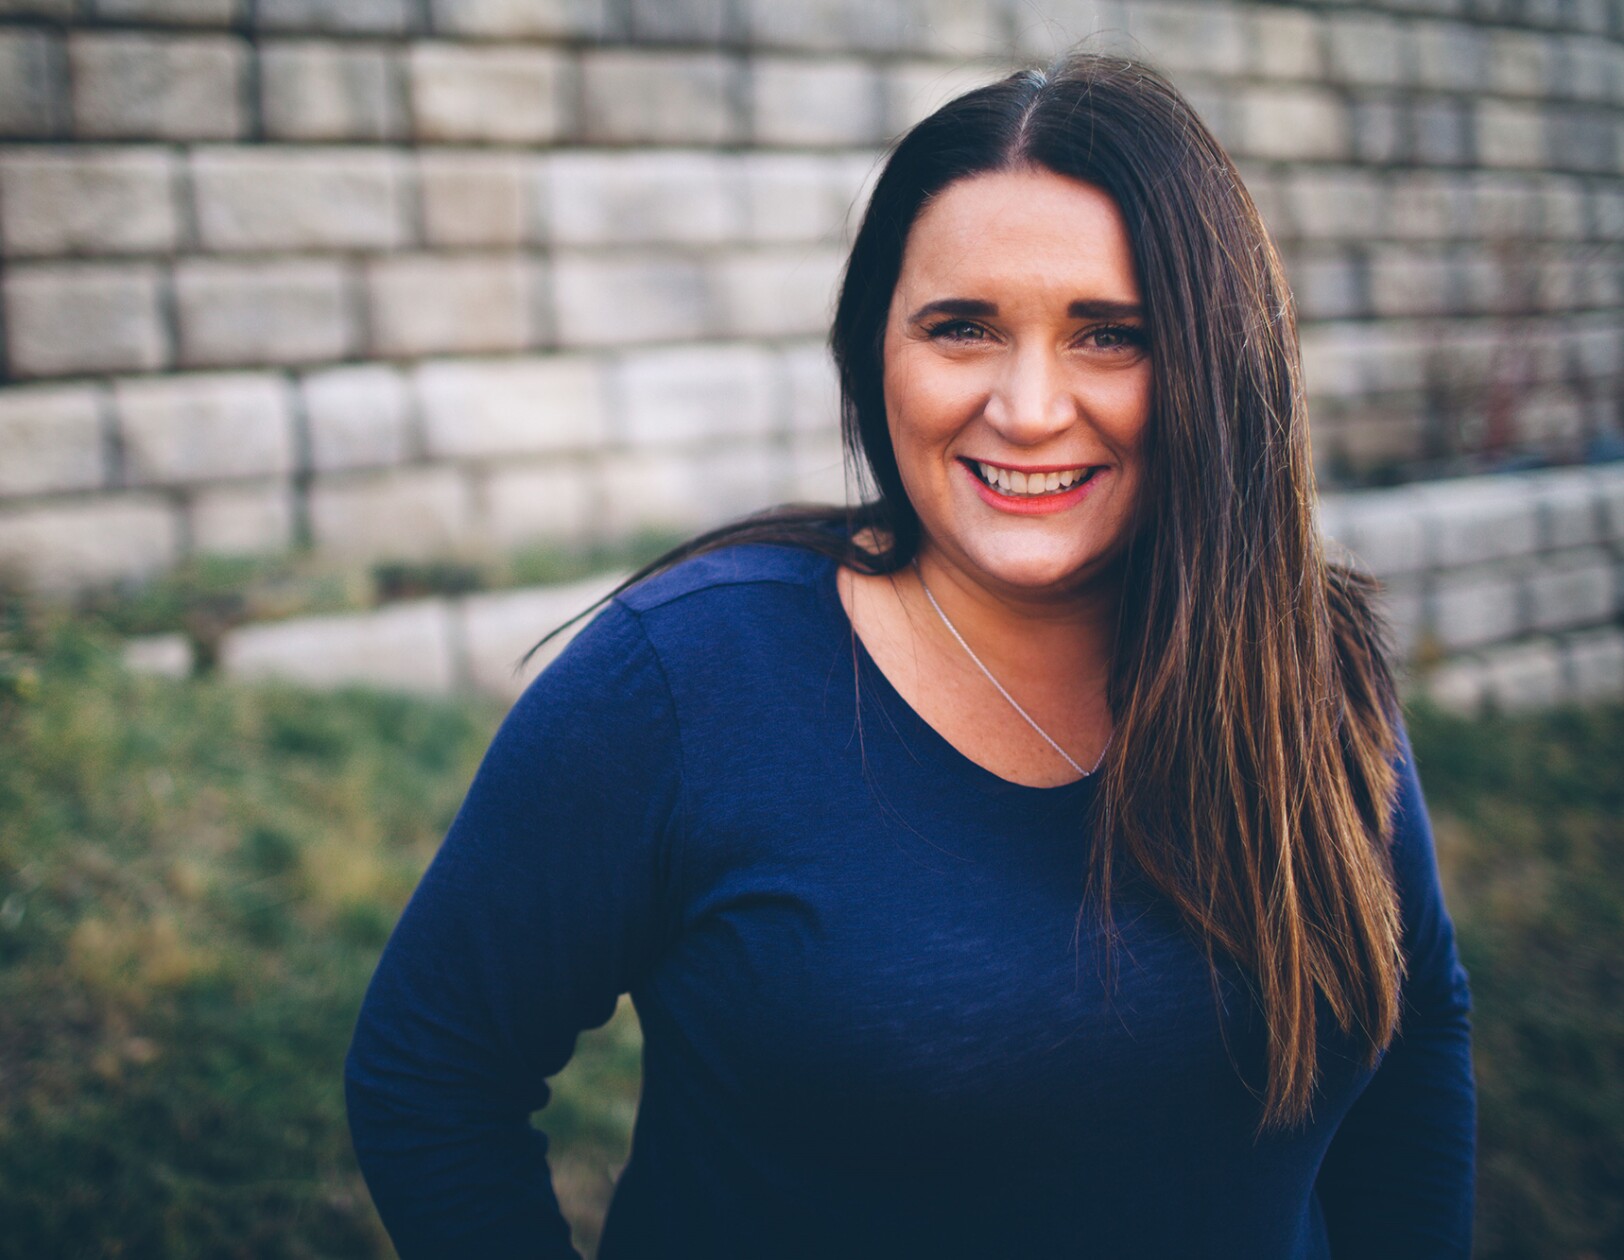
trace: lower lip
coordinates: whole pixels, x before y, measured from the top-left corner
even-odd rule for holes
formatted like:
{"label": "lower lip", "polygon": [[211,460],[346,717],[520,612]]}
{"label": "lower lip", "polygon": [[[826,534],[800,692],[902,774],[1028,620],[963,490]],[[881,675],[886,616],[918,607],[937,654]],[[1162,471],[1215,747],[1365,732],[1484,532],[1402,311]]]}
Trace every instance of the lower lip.
{"label": "lower lip", "polygon": [[1032,496],[1014,496],[1001,494],[989,487],[966,465],[960,464],[976,491],[987,504],[1003,512],[1021,515],[1040,515],[1063,511],[1081,502],[1105,474],[1106,469],[1099,469],[1085,481],[1063,492]]}

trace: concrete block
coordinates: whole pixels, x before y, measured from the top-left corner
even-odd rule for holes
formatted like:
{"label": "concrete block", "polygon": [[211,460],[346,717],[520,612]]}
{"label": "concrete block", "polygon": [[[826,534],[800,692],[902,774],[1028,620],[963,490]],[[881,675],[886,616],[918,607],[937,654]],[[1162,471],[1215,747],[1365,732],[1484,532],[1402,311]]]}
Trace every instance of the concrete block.
{"label": "concrete block", "polygon": [[1555,643],[1544,640],[1498,649],[1483,656],[1487,699],[1498,708],[1507,711],[1526,711],[1554,706],[1569,698],[1562,657]]}
{"label": "concrete block", "polygon": [[734,5],[728,0],[631,0],[628,15],[629,36],[633,41],[670,42],[714,46],[737,41],[742,33]]}
{"label": "concrete block", "polygon": [[1388,629],[1392,648],[1398,661],[1403,662],[1414,660],[1426,632],[1426,603],[1420,577],[1410,576],[1385,584],[1379,601]]}
{"label": "concrete block", "polygon": [[1240,129],[1239,151],[1248,156],[1277,160],[1333,160],[1347,156],[1350,151],[1349,118],[1336,95],[1321,87],[1262,85],[1236,91],[1235,105]]}
{"label": "concrete block", "polygon": [[191,641],[183,633],[166,634],[140,637],[126,641],[122,655],[124,667],[132,673],[168,678],[178,680],[190,677],[195,669],[195,655]]}
{"label": "concrete block", "polygon": [[881,81],[872,66],[857,60],[790,59],[764,55],[752,59],[749,88],[751,138],[757,145],[796,147],[859,146],[881,142],[885,132]]}
{"label": "concrete block", "polygon": [[537,358],[426,363],[412,374],[422,419],[426,449],[431,457],[497,458],[515,454],[595,449],[606,439],[609,408],[604,365],[587,356],[550,356]]}
{"label": "concrete block", "polygon": [[784,500],[788,479],[783,452],[773,446],[739,441],[717,449],[687,452],[634,449],[612,457],[613,476],[603,477],[600,524],[609,535],[628,535],[643,529],[696,531]]}
{"label": "concrete block", "polygon": [[450,607],[442,600],[423,600],[383,608],[368,613],[306,618],[244,626],[228,633],[220,645],[219,670],[230,678],[244,680],[277,679],[315,688],[359,686],[442,695],[453,689],[456,677]]}
{"label": "concrete block", "polygon": [[606,49],[584,51],[578,64],[583,102],[578,130],[586,143],[724,145],[740,139],[743,122],[738,104],[742,71],[738,61],[718,53]]}
{"label": "concrete block", "polygon": [[1122,22],[1120,5],[1113,0],[1066,0],[1037,7],[1011,6],[1014,39],[1017,55],[1031,60],[1046,63],[1081,43],[1107,51],[1120,41]]}
{"label": "concrete block", "polygon": [[1540,212],[1537,184],[1528,176],[1495,172],[1480,172],[1471,178],[1474,212],[1478,232],[1484,239],[1507,241],[1537,234]]}
{"label": "concrete block", "polygon": [[1406,81],[1408,29],[1389,17],[1367,12],[1337,12],[1328,15],[1325,36],[1329,75],[1334,81],[1357,86],[1398,86]]}
{"label": "concrete block", "polygon": [[479,497],[483,507],[482,537],[499,547],[509,549],[548,541],[580,542],[588,533],[603,480],[602,472],[579,461],[532,461],[516,463],[506,460],[488,470],[480,486]]}
{"label": "concrete block", "polygon": [[695,339],[718,334],[721,326],[714,270],[702,259],[670,253],[624,251],[608,254],[556,254],[552,271],[559,341],[566,346],[605,346]]}
{"label": "concrete block", "polygon": [[989,57],[1006,58],[1010,52],[1004,19],[1004,5],[998,0],[911,0],[905,5],[900,40],[903,46],[915,52],[950,57],[960,60]]}
{"label": "concrete block", "polygon": [[1449,257],[1435,250],[1412,247],[1379,246],[1370,251],[1367,268],[1370,300],[1374,312],[1381,317],[1451,314],[1455,305],[1452,281],[1453,277]]}
{"label": "concrete block", "polygon": [[1624,631],[1611,627],[1566,637],[1563,647],[1569,688],[1574,699],[1588,703],[1624,697]]}
{"label": "concrete block", "polygon": [[177,247],[178,231],[174,200],[174,162],[165,150],[17,148],[0,153],[0,236],[5,254],[13,258],[89,254],[163,253]]}
{"label": "concrete block", "polygon": [[1583,36],[1567,36],[1556,41],[1548,91],[1552,94],[1602,104],[1617,103],[1624,92],[1624,62],[1617,45]]}
{"label": "concrete block", "polygon": [[65,130],[68,117],[67,88],[64,77],[57,68],[62,56],[62,41],[55,33],[25,29],[0,29],[0,137],[35,139],[55,138]]}
{"label": "concrete block", "polygon": [[594,39],[609,33],[605,0],[428,0],[431,27],[436,34],[513,39],[563,37]]}
{"label": "concrete block", "polygon": [[174,282],[179,335],[179,362],[184,368],[318,362],[349,357],[359,349],[359,333],[352,315],[351,278],[346,263],[315,259],[257,259],[253,261],[186,259],[176,265]]}
{"label": "concrete block", "polygon": [[1170,74],[1200,74],[1226,77],[1244,74],[1249,59],[1248,28],[1238,8],[1227,3],[1172,2],[1147,5],[1123,4],[1119,10],[1126,35],[1137,46],[1142,57]]}
{"label": "concrete block", "polygon": [[1440,166],[1462,166],[1472,162],[1472,129],[1470,116],[1465,102],[1446,97],[1420,99],[1412,103],[1410,123],[1412,133],[1411,156],[1416,163]]}
{"label": "concrete block", "polygon": [[839,381],[832,359],[821,342],[806,345],[785,347],[778,355],[779,367],[786,404],[786,420],[789,431],[796,434],[839,438],[841,419]]}
{"label": "concrete block", "polygon": [[1588,107],[1548,107],[1546,133],[1549,146],[1545,166],[1600,175],[1609,175],[1618,169],[1621,144],[1617,111]]}
{"label": "concrete block", "polygon": [[1253,71],[1263,77],[1272,79],[1317,80],[1324,72],[1321,35],[1322,20],[1318,15],[1305,11],[1276,7],[1259,7],[1243,13],[1248,27],[1246,42],[1250,45]]}
{"label": "concrete block", "polygon": [[1420,501],[1411,490],[1401,489],[1392,491],[1373,491],[1340,496],[1337,504],[1342,523],[1336,537],[1371,573],[1384,578],[1421,571],[1429,565],[1428,534]]}
{"label": "concrete block", "polygon": [[92,0],[92,7],[96,17],[105,21],[111,21],[182,26],[228,26],[238,19],[242,5],[240,0]]}
{"label": "concrete block", "polygon": [[225,478],[278,476],[292,471],[295,462],[289,403],[284,383],[276,376],[242,373],[127,380],[115,383],[114,396],[124,448],[127,477],[136,485],[188,484]]}
{"label": "concrete block", "polygon": [[103,444],[102,404],[99,390],[90,386],[25,386],[0,389],[0,490],[0,497],[93,489],[104,485],[107,473]]}
{"label": "concrete block", "polygon": [[749,41],[755,46],[804,50],[858,50],[871,53],[902,51],[908,14],[903,3],[875,4],[859,0],[806,0],[802,3],[786,4],[778,0],[743,0],[744,23]]}
{"label": "concrete block", "polygon": [[466,650],[466,678],[477,692],[515,700],[537,673],[548,664],[591,619],[587,618],[563,631],[520,667],[520,660],[542,637],[589,608],[619,584],[624,575],[615,572],[568,584],[474,595],[460,601],[453,612],[460,618],[461,638]]}
{"label": "concrete block", "polygon": [[308,503],[313,541],[319,549],[339,556],[397,559],[422,558],[450,554],[467,541],[474,521],[468,490],[460,471],[447,467],[424,467],[319,479],[310,487]]}
{"label": "concrete block", "polygon": [[554,245],[633,245],[726,243],[741,234],[745,200],[741,182],[742,172],[755,164],[754,157],[741,161],[715,153],[686,151],[614,153],[579,151],[553,154],[541,169],[539,188]]}
{"label": "concrete block", "polygon": [[1474,230],[1474,202],[1471,186],[1466,178],[1441,172],[1413,171],[1395,174],[1387,183],[1387,225],[1390,236],[1403,240],[1460,240],[1472,238]]}
{"label": "concrete block", "polygon": [[397,53],[392,49],[377,45],[298,40],[265,42],[260,49],[259,80],[265,131],[271,139],[304,141],[393,140],[405,136],[406,122]]}
{"label": "concrete block", "polygon": [[1306,240],[1366,240],[1381,235],[1384,227],[1385,190],[1378,176],[1369,170],[1328,168],[1292,170],[1283,177],[1281,191],[1288,223],[1293,234]]}
{"label": "concrete block", "polygon": [[1548,240],[1577,241],[1585,239],[1587,226],[1587,202],[1584,183],[1578,179],[1553,175],[1544,175],[1538,186],[1540,232]]}
{"label": "concrete block", "polygon": [[1480,568],[1440,574],[1431,596],[1432,632],[1436,640],[1448,650],[1478,647],[1514,639],[1528,628],[1521,611],[1521,601],[1516,582],[1502,570]]}
{"label": "concrete block", "polygon": [[1423,678],[1421,688],[1431,702],[1441,708],[1468,716],[1475,716],[1483,710],[1488,694],[1488,683],[1486,671],[1481,663],[1474,659],[1462,659],[1447,662],[1433,670]]}
{"label": "concrete block", "polygon": [[428,43],[412,46],[409,62],[413,121],[416,138],[424,142],[474,142],[538,144],[554,141],[569,130],[567,68],[561,53],[534,47],[468,46]]}
{"label": "concrete block", "polygon": [[1408,47],[1416,85],[1425,90],[1459,91],[1473,93],[1481,90],[1487,76],[1487,43],[1485,31],[1481,28],[1460,22],[1422,21],[1407,23],[1404,39]]}
{"label": "concrete block", "polygon": [[1541,109],[1536,105],[1483,97],[1474,103],[1475,144],[1479,160],[1483,165],[1493,167],[1518,167],[1538,169],[1546,163],[1548,156],[1547,133]]}
{"label": "concrete block", "polygon": [[1612,558],[1604,549],[1588,548],[1544,556],[1530,570],[1526,580],[1531,620],[1535,629],[1550,631],[1582,628],[1611,622],[1620,607]]}
{"label": "concrete block", "polygon": [[751,154],[742,164],[745,239],[760,242],[800,241],[843,244],[847,237],[847,225],[862,208],[865,177],[872,161],[865,156],[856,158],[804,153],[800,154]]}
{"label": "concrete block", "polygon": [[41,18],[54,22],[65,23],[76,16],[77,0],[0,0],[0,16],[22,18]]}
{"label": "concrete block", "polygon": [[1610,380],[1618,375],[1624,362],[1624,325],[1603,323],[1579,328],[1570,333],[1574,357],[1573,373],[1576,378],[1594,380]]}
{"label": "concrete block", "polygon": [[530,189],[532,162],[512,154],[424,150],[418,153],[418,185],[425,241],[432,246],[466,247],[518,245],[527,241],[536,214]]}
{"label": "concrete block", "polygon": [[417,29],[418,0],[345,0],[341,5],[329,0],[254,0],[253,20],[260,29],[284,31],[367,33],[394,35],[407,34]]}
{"label": "concrete block", "polygon": [[1288,260],[1288,271],[1300,318],[1306,320],[1353,318],[1365,314],[1369,305],[1363,260],[1347,251],[1318,249],[1296,254]]}
{"label": "concrete block", "polygon": [[0,568],[18,574],[33,589],[48,592],[65,592],[103,583],[145,578],[172,566],[178,558],[180,532],[175,511],[164,499],[148,495],[122,495],[0,512]]}
{"label": "concrete block", "polygon": [[779,403],[772,353],[760,347],[745,345],[680,346],[630,354],[622,360],[617,375],[619,438],[638,447],[695,445],[717,437],[766,437],[779,428]]}
{"label": "concrete block", "polygon": [[75,133],[90,138],[189,140],[231,139],[246,135],[247,115],[244,104],[248,51],[244,41],[227,35],[181,36],[120,32],[78,32],[68,40]]}
{"label": "concrete block", "polygon": [[789,471],[786,498],[791,501],[844,506],[857,502],[860,497],[845,465],[843,449],[838,441],[821,434],[799,436],[792,439],[789,448]]}
{"label": "concrete block", "polygon": [[157,268],[143,264],[51,264],[12,265],[0,279],[4,294],[6,340],[11,374],[23,378],[128,370],[155,370],[168,364],[169,348],[160,313],[160,280]]}
{"label": "concrete block", "polygon": [[409,452],[407,429],[410,401],[407,385],[399,370],[378,363],[334,368],[305,376],[300,383],[304,415],[308,431],[311,466],[319,473],[358,468],[384,467],[404,462]]}
{"label": "concrete block", "polygon": [[726,332],[739,337],[791,337],[817,334],[829,327],[845,253],[838,246],[785,246],[730,252],[715,263],[717,284]]}
{"label": "concrete block", "polygon": [[291,487],[284,481],[244,486],[217,487],[200,490],[192,498],[190,505],[190,534],[193,551],[207,555],[254,555],[286,551],[293,543],[294,520]]}
{"label": "concrete block", "polygon": [[1527,479],[1540,521],[1540,543],[1543,548],[1554,551],[1586,546],[1606,540],[1594,485],[1585,473],[1561,470],[1531,474]]}
{"label": "concrete block", "polygon": [[969,91],[996,81],[1004,76],[1007,68],[1002,65],[970,64],[928,61],[907,61],[889,67],[881,82],[885,98],[885,130],[893,134],[900,134],[908,130],[948,102]]}
{"label": "concrete block", "polygon": [[1391,89],[1353,89],[1347,120],[1352,139],[1352,153],[1362,164],[1379,166],[1410,162],[1412,155],[1410,148],[1410,127],[1404,98]]}
{"label": "concrete block", "polygon": [[516,257],[509,255],[421,255],[397,255],[368,262],[365,267],[373,353],[395,357],[416,357],[430,354],[498,352],[523,349],[530,341],[530,306],[525,269]]}
{"label": "concrete block", "polygon": [[1593,469],[1590,476],[1596,490],[1606,536],[1616,548],[1624,538],[1624,465],[1615,465]]}
{"label": "concrete block", "polygon": [[206,149],[193,154],[192,167],[199,232],[205,249],[229,252],[395,249],[407,238],[401,155],[381,149]]}
{"label": "concrete block", "polygon": [[1486,31],[1487,51],[1487,80],[1477,86],[1502,96],[1539,97],[1545,94],[1550,79],[1555,45],[1547,37],[1531,32],[1500,28]]}
{"label": "concrete block", "polygon": [[1509,477],[1477,477],[1432,483],[1418,487],[1416,491],[1424,506],[1433,561],[1443,567],[1454,567],[1534,554],[1539,548],[1539,516],[1535,500],[1522,483]]}

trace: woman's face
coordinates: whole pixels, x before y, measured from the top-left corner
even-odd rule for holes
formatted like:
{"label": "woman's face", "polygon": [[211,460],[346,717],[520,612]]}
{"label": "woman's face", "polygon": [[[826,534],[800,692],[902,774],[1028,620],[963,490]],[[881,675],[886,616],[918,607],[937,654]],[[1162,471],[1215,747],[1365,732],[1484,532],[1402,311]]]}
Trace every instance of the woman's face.
{"label": "woman's face", "polygon": [[1129,236],[1116,204],[1102,189],[1039,168],[972,176],[949,186],[923,209],[909,233],[883,339],[883,381],[890,436],[905,489],[924,526],[923,553],[1002,599],[1026,600],[1074,596],[1107,569],[1132,530],[1142,480],[1141,441],[1151,406],[1151,366]]}

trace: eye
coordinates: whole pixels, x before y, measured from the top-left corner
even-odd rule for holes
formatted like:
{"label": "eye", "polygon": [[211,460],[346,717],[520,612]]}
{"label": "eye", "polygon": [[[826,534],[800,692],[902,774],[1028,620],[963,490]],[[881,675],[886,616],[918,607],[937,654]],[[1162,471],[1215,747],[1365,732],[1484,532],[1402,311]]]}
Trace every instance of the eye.
{"label": "eye", "polygon": [[987,330],[978,324],[962,319],[950,319],[930,326],[925,330],[931,339],[955,342],[980,342],[988,339]]}
{"label": "eye", "polygon": [[1144,328],[1134,325],[1121,324],[1100,326],[1089,330],[1082,339],[1099,349],[1111,351],[1143,351],[1149,343]]}

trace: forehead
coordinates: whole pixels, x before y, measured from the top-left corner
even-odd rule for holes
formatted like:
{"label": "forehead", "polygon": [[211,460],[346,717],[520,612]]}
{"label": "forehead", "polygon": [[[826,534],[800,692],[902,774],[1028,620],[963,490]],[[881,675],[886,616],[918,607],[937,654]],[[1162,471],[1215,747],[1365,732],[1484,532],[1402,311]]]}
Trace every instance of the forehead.
{"label": "forehead", "polygon": [[943,288],[966,289],[954,296],[977,297],[992,289],[1065,292],[1068,301],[1080,295],[1134,301],[1139,295],[1131,242],[1117,202],[1100,187],[1037,167],[977,175],[952,183],[927,204],[914,223],[906,240],[898,292]]}

